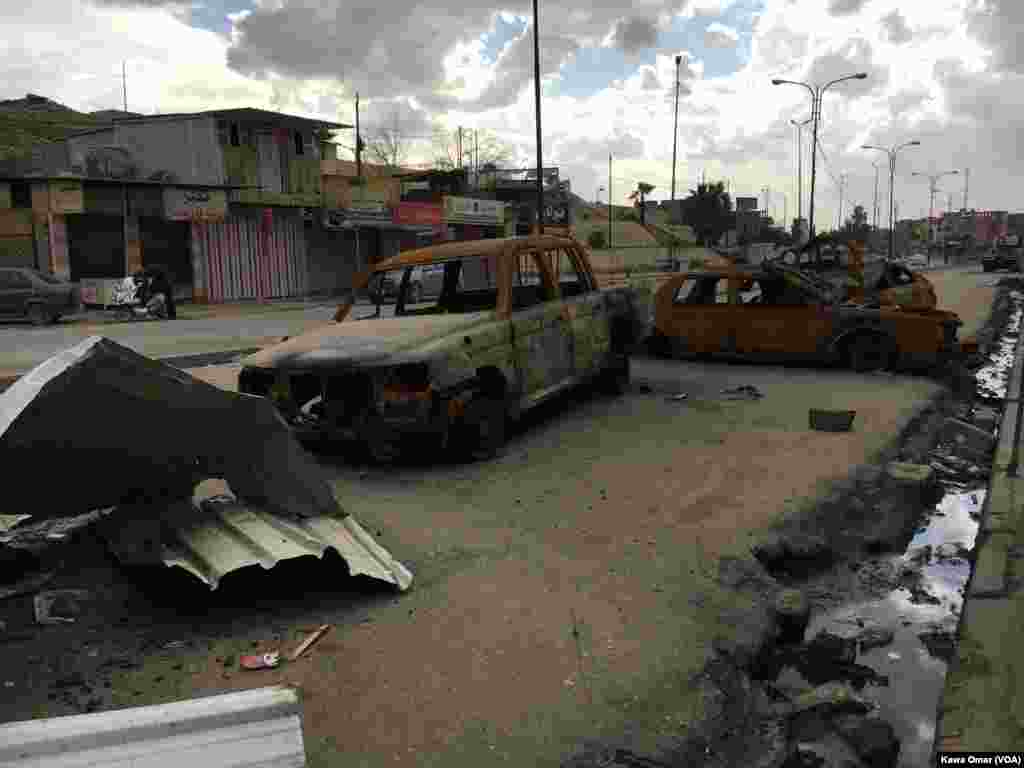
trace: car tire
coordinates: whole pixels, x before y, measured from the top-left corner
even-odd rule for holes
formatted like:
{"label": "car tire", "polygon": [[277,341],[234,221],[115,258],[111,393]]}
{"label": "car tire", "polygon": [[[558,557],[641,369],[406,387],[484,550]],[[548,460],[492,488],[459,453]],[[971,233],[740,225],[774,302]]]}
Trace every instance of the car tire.
{"label": "car tire", "polygon": [[43,305],[39,304],[32,304],[27,308],[26,317],[33,326],[42,326],[47,324],[50,316]]}
{"label": "car tire", "polygon": [[628,392],[630,383],[631,371],[630,359],[627,353],[615,353],[613,362],[599,374],[599,386],[602,391],[612,396],[622,396]]}
{"label": "car tire", "polygon": [[865,334],[855,337],[846,347],[846,360],[850,368],[857,372],[869,372],[881,370],[889,367],[892,357],[889,345],[884,339],[878,336],[869,334]]}
{"label": "car tire", "polygon": [[467,452],[470,458],[476,461],[485,461],[495,458],[501,451],[507,440],[508,416],[505,404],[501,399],[490,397],[480,397],[468,403],[463,421],[465,435],[467,442]]}

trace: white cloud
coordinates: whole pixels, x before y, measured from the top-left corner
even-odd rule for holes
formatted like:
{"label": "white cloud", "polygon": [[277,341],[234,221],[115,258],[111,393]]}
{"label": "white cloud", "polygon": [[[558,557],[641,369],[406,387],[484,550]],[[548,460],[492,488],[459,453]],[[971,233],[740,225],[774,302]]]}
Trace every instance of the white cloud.
{"label": "white cloud", "polygon": [[704,36],[704,45],[710,48],[735,48],[739,41],[739,33],[734,29],[718,22],[714,22],[708,26]]}

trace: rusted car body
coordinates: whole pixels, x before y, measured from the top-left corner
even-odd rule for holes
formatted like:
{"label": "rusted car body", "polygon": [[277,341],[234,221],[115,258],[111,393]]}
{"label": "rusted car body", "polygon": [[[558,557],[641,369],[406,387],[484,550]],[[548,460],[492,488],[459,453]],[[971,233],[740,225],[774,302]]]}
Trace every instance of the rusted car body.
{"label": "rusted car body", "polygon": [[845,364],[859,371],[886,368],[930,368],[964,353],[957,336],[961,321],[954,313],[931,309],[909,310],[904,307],[846,303],[845,294],[812,274],[784,267],[764,265],[759,269],[704,270],[680,274],[660,287],[656,295],[653,341],[657,350],[675,356],[709,356],[766,361]]}
{"label": "rusted car body", "polygon": [[[398,284],[394,317],[355,317],[352,301],[340,307],[334,322],[245,358],[239,380],[240,392],[272,397],[300,438],[354,439],[363,442],[378,460],[387,460],[414,441],[437,450],[448,446],[451,438],[463,438],[477,456],[492,455],[503,440],[505,425],[522,411],[585,379],[600,378],[612,389],[623,389],[629,374],[628,348],[637,340],[650,309],[641,312],[634,292],[628,288],[600,289],[583,244],[571,237],[533,235],[526,237],[451,243],[405,252],[375,265],[356,279],[352,296],[389,281]],[[418,269],[439,265],[445,269],[437,298],[428,299],[410,288]]]}

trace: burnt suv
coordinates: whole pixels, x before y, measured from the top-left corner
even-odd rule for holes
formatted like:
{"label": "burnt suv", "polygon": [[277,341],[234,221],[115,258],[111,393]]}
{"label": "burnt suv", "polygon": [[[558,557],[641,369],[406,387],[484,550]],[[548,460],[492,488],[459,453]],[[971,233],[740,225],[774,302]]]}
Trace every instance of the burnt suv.
{"label": "burnt suv", "polygon": [[57,322],[61,316],[76,311],[78,304],[77,292],[73,284],[60,279],[51,274],[28,268],[0,267],[0,317],[8,318],[28,319],[34,326]]}

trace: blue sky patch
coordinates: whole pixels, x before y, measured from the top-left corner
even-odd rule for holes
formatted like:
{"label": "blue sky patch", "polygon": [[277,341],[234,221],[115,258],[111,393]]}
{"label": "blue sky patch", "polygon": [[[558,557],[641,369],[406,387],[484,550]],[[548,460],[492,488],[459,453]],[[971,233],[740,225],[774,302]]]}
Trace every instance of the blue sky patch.
{"label": "blue sky patch", "polygon": [[517,17],[515,21],[511,23],[505,21],[501,15],[496,15],[495,20],[495,30],[483,36],[484,48],[481,56],[486,63],[493,64],[496,60],[498,55],[508,42],[523,34],[528,25],[528,20]]}
{"label": "blue sky patch", "polygon": [[229,13],[236,13],[243,10],[255,10],[254,4],[245,0],[202,0],[193,5],[191,12],[191,26],[226,35],[230,33],[231,25],[227,17]]}

